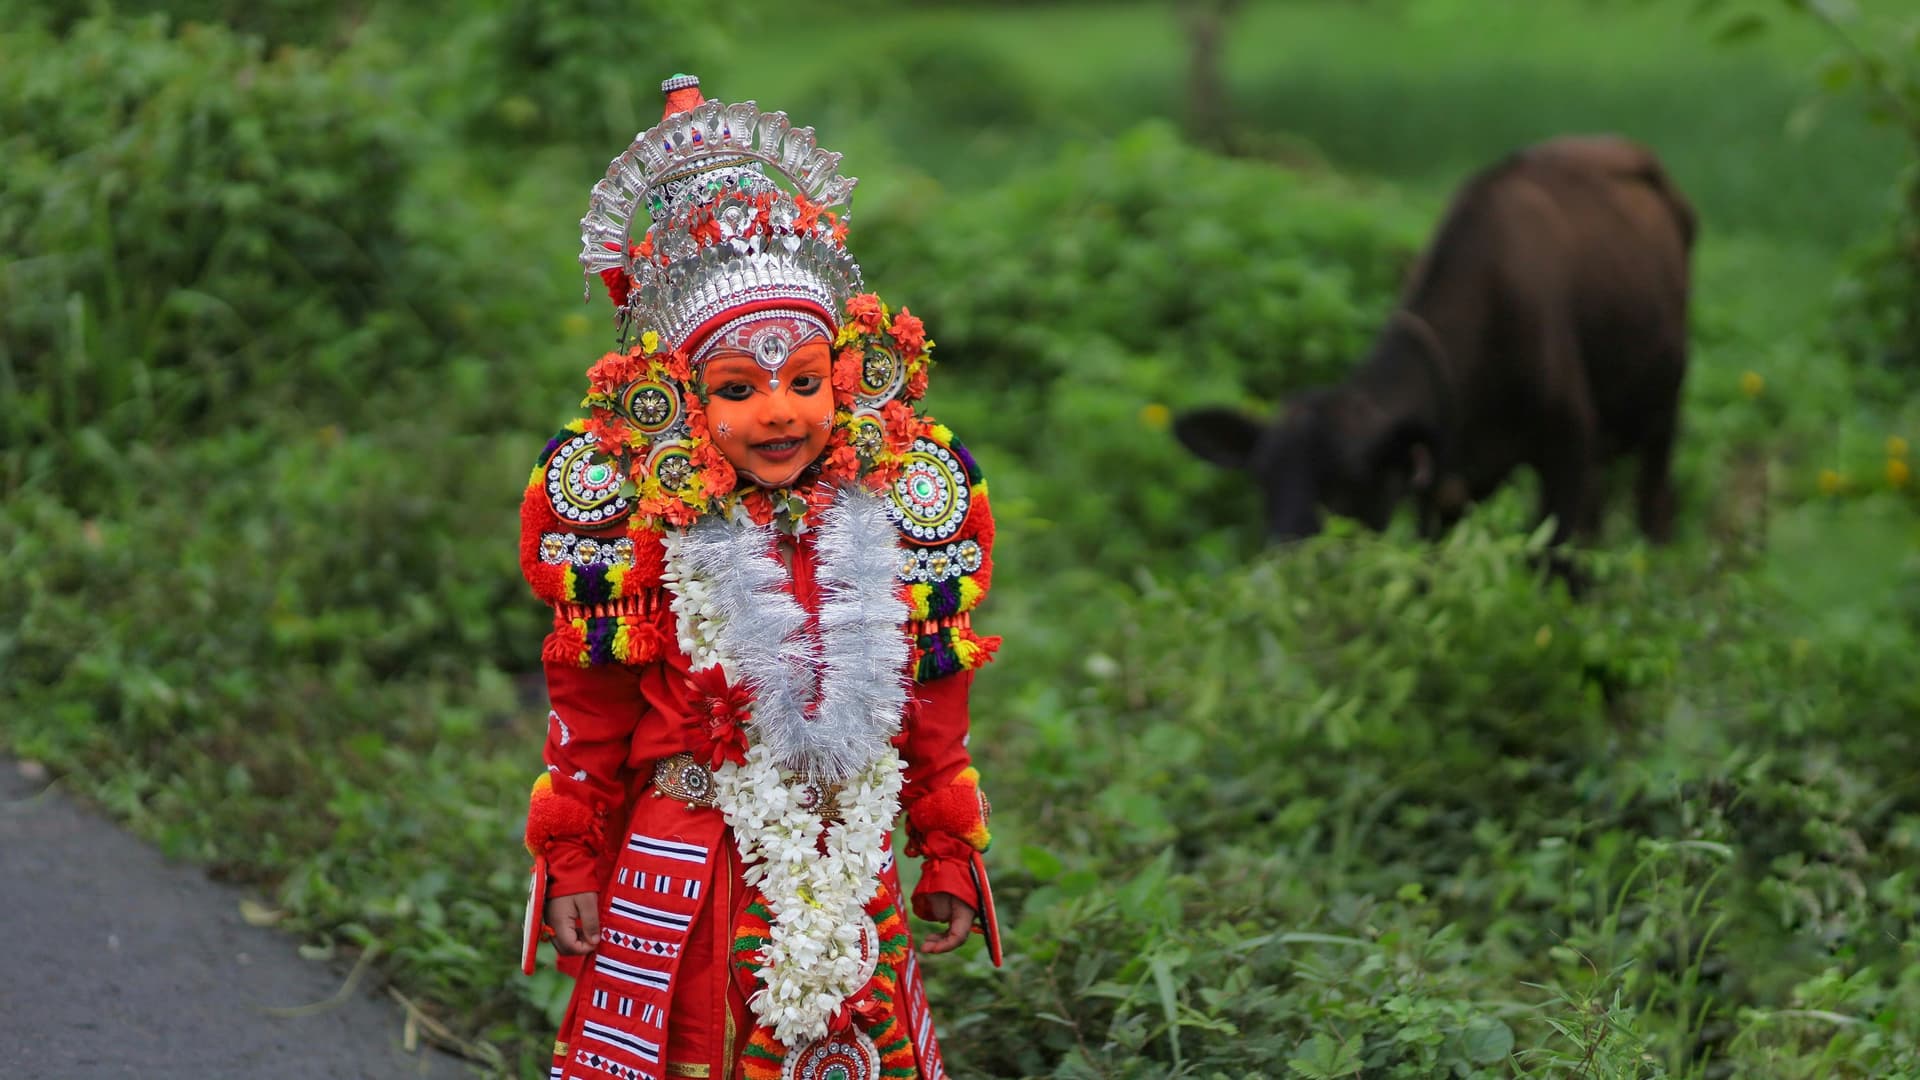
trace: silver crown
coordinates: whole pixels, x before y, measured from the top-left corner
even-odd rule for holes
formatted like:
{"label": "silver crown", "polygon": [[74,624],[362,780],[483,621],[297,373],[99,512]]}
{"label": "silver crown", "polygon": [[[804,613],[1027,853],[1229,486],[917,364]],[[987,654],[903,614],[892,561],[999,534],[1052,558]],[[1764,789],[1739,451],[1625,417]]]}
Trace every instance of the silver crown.
{"label": "silver crown", "polygon": [[[641,135],[609,165],[605,178],[594,187],[588,213],[582,218],[582,264],[589,280],[616,267],[633,279],[626,315],[633,328],[655,330],[676,344],[703,322],[739,304],[765,299],[804,300],[818,304],[837,318],[847,299],[862,286],[859,266],[834,237],[824,213],[804,228],[798,203],[765,174],[770,169],[820,209],[847,208],[857,179],[837,174],[841,154],[817,148],[812,128],[793,128],[784,112],[762,112],[754,102],[730,104],[712,100],[667,118]],[[637,260],[630,254],[636,227],[652,236],[654,260]],[[755,198],[776,193],[766,223],[759,223]],[[693,232],[711,216],[719,238]]]}

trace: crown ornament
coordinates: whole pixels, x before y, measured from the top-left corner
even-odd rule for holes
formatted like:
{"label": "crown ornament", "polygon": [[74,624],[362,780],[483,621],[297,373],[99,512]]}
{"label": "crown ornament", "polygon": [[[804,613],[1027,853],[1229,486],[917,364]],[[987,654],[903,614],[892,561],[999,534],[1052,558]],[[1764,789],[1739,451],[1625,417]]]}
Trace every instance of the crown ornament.
{"label": "crown ornament", "polygon": [[593,188],[588,211],[581,221],[582,265],[587,276],[606,280],[620,310],[621,338],[652,330],[679,347],[743,305],[817,308],[836,327],[848,299],[861,290],[861,269],[845,248],[845,220],[856,178],[839,175],[840,154],[818,147],[812,127],[794,127],[784,112],[762,111],[755,102],[727,103],[701,99],[694,76],[678,75],[661,84],[669,99],[662,122],[638,135]]}

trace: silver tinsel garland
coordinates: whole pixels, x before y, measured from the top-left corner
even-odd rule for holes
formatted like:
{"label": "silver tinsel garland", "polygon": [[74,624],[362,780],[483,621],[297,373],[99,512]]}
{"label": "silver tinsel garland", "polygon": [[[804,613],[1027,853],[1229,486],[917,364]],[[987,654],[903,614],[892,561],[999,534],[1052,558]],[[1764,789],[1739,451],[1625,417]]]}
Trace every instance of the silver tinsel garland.
{"label": "silver tinsel garland", "polygon": [[678,547],[690,571],[705,585],[717,652],[727,659],[731,678],[743,680],[753,697],[751,733],[786,768],[826,782],[842,782],[880,757],[897,731],[906,699],[906,607],[895,576],[900,559],[898,531],[886,512],[884,495],[846,488],[824,512],[816,541],[822,597],[819,635],[805,633],[806,612],[786,589],[788,573],[774,552],[778,534],[773,527],[709,517],[686,531]]}

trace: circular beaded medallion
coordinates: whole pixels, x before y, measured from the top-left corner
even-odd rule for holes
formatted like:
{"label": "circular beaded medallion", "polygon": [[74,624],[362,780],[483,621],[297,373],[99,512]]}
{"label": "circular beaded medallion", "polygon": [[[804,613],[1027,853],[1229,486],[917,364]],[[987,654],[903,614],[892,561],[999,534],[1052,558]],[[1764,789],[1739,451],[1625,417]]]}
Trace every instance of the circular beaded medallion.
{"label": "circular beaded medallion", "polygon": [[889,512],[902,531],[920,543],[939,543],[951,539],[964,524],[969,506],[969,492],[965,471],[957,457],[948,449],[928,439],[917,438],[905,458],[901,473],[892,490]]}
{"label": "circular beaded medallion", "polygon": [[648,468],[665,490],[677,493],[684,488],[693,475],[694,467],[689,450],[683,444],[669,443],[658,448],[648,461]]}
{"label": "circular beaded medallion", "polygon": [[594,438],[587,434],[578,434],[566,441],[549,459],[546,474],[546,487],[552,509],[561,520],[575,525],[594,526],[611,524],[626,516],[632,509],[632,502],[620,494],[623,478],[616,462],[600,451]]}
{"label": "circular beaded medallion", "polygon": [[878,414],[862,409],[854,412],[848,422],[847,433],[848,442],[863,461],[869,461],[883,448],[885,440],[884,422]]}
{"label": "circular beaded medallion", "polygon": [[629,386],[620,394],[623,408],[639,432],[651,436],[666,431],[679,421],[681,412],[679,396],[667,385],[657,382],[639,382]]}
{"label": "circular beaded medallion", "polygon": [[857,1030],[849,1030],[846,1034],[828,1036],[787,1052],[782,1065],[782,1080],[877,1080],[880,1074],[881,1061],[879,1051],[870,1038]]}
{"label": "circular beaded medallion", "polygon": [[860,371],[859,396],[863,405],[875,406],[895,397],[906,383],[906,365],[894,349],[880,342],[871,342],[866,345]]}

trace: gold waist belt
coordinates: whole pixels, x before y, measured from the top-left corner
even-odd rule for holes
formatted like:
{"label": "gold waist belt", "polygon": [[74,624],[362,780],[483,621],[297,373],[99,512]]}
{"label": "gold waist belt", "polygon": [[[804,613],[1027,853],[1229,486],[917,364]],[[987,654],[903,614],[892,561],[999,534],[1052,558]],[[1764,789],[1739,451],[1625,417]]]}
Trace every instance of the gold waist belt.
{"label": "gold waist belt", "polygon": [[[715,807],[717,795],[716,785],[710,770],[689,752],[681,752],[656,761],[652,777],[653,794],[657,798],[670,798],[685,803],[689,807]],[[803,785],[803,804],[825,820],[840,821],[840,810],[837,799],[844,786],[802,778],[794,781]]]}

